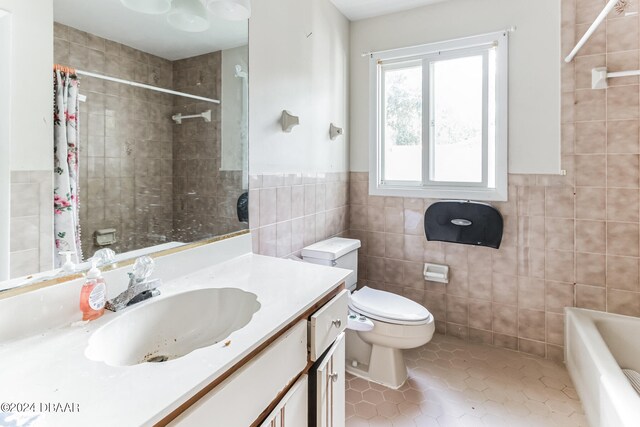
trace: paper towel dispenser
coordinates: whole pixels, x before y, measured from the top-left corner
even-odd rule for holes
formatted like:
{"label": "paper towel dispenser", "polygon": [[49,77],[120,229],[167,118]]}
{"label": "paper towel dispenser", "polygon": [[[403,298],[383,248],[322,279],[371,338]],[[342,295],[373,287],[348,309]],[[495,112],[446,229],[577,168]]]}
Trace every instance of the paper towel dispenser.
{"label": "paper towel dispenser", "polygon": [[426,210],[424,219],[425,233],[428,240],[490,247],[498,249],[501,242],[503,231],[503,218],[499,211],[490,205],[484,203],[468,201],[441,201],[433,204]]}

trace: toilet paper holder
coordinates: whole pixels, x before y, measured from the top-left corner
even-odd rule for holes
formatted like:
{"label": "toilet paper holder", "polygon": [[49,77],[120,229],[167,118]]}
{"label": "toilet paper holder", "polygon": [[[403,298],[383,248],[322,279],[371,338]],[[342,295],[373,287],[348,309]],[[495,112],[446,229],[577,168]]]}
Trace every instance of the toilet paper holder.
{"label": "toilet paper holder", "polygon": [[433,282],[444,283],[449,283],[449,266],[445,265],[435,264],[429,263],[425,263],[423,272],[425,280]]}

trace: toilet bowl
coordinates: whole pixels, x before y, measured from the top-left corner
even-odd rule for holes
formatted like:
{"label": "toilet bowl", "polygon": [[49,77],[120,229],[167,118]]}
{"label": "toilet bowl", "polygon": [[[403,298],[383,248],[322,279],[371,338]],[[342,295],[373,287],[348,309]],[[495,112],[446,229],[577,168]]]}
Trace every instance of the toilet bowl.
{"label": "toilet bowl", "polygon": [[346,370],[352,374],[394,389],[400,388],[407,378],[407,371],[403,356],[402,350],[419,347],[430,341],[435,329],[434,318],[425,307],[407,298],[388,292],[365,287],[356,291],[357,273],[357,250],[360,246],[360,240],[340,238],[333,238],[308,246],[302,250],[303,259],[308,262],[353,270],[345,281],[345,285],[351,292],[349,306],[350,313],[346,337]]}
{"label": "toilet bowl", "polygon": [[[348,361],[347,370],[351,373],[391,388],[400,388],[407,378],[407,371],[403,356],[402,350],[419,347],[430,341],[435,330],[434,318],[425,307],[407,298],[384,291],[372,289],[365,286],[361,289],[353,292],[350,299],[349,308],[354,312],[366,316],[373,324],[373,329],[366,331],[356,331],[361,343],[353,339],[347,341],[347,357]],[[357,353],[364,354],[369,353],[367,366],[363,367],[357,358]],[[362,343],[370,347],[370,351],[364,350],[356,351],[357,347],[362,347]],[[355,347],[353,352],[348,351],[350,346]]]}

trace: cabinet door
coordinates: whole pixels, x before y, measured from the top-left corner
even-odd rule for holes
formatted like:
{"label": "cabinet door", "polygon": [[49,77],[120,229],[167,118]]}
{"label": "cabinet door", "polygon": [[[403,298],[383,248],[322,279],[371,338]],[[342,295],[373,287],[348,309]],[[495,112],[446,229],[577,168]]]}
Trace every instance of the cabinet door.
{"label": "cabinet door", "polygon": [[308,379],[307,375],[303,375],[294,385],[263,423],[260,427],[306,427],[308,424]]}
{"label": "cabinet door", "polygon": [[317,381],[316,385],[317,389],[316,401],[317,419],[317,427],[345,427],[345,334],[341,333],[337,338],[322,362],[318,367],[316,373],[317,377]]}

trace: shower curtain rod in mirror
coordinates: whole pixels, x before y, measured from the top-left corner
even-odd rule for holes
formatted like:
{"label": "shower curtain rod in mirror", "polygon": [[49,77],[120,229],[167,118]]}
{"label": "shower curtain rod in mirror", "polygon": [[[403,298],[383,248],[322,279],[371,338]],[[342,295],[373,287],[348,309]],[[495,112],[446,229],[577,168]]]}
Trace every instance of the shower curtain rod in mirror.
{"label": "shower curtain rod in mirror", "polygon": [[99,74],[75,69],[61,65],[55,64],[53,69],[100,79],[129,85],[132,86],[151,90],[168,94],[184,97],[217,104],[220,104],[220,100],[213,99],[185,93],[162,88],[154,86],[122,79],[106,76]]}

